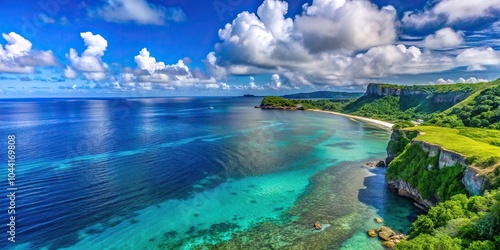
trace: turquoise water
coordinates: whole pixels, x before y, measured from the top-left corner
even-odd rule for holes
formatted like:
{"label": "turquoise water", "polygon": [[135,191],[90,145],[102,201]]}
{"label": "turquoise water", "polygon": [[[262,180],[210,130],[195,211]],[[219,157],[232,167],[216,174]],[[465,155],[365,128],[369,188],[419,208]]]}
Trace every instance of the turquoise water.
{"label": "turquoise water", "polygon": [[[388,225],[402,232],[406,232],[416,212],[409,201],[390,193],[384,181],[383,169],[369,169],[362,166],[367,162],[384,158],[389,133],[376,127],[338,116],[312,112],[264,110],[251,108],[261,99],[221,98],[166,98],[126,101],[132,108],[124,115],[113,108],[117,100],[65,101],[8,104],[15,106],[27,105],[38,113],[26,115],[39,123],[31,126],[12,115],[11,122],[19,127],[18,138],[28,138],[24,144],[20,141],[20,155],[26,155],[18,178],[32,176],[22,187],[32,196],[21,197],[19,203],[26,206],[20,218],[30,225],[18,232],[26,237],[15,248],[24,249],[190,249],[218,244],[225,244],[260,249],[259,238],[274,246],[293,246],[339,230],[338,237],[324,244],[345,249],[381,249],[379,242],[366,236],[366,230],[381,226],[372,221],[374,217],[382,217]],[[316,219],[329,228],[319,233],[309,230]],[[68,146],[59,148],[42,147],[48,143]],[[268,231],[258,232],[261,226],[269,227]],[[33,155],[35,148],[44,154]],[[75,115],[62,118],[61,113]],[[39,131],[44,131],[41,136],[33,137]],[[7,124],[0,123],[0,130],[5,128]],[[215,106],[212,111],[206,106]]]}

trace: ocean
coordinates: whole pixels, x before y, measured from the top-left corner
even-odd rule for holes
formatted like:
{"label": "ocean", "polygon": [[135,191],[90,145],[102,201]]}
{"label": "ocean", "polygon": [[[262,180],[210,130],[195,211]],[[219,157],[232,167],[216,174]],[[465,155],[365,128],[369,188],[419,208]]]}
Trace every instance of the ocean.
{"label": "ocean", "polygon": [[[366,237],[366,230],[381,226],[373,221],[373,217],[382,217],[387,225],[403,233],[408,233],[411,222],[418,213],[410,201],[390,192],[384,180],[384,168],[366,168],[365,162],[383,160],[390,134],[385,130],[341,116],[305,111],[261,110],[253,107],[260,104],[261,98],[225,97],[171,97],[165,98],[95,99],[0,99],[0,133],[5,165],[0,183],[0,189],[4,194],[0,204],[0,218],[3,225],[0,249],[312,249],[383,249],[378,240]],[[15,180],[15,243],[8,241],[9,205],[7,151],[9,135],[15,135],[16,155]],[[323,224],[324,231],[311,230],[315,222]]]}

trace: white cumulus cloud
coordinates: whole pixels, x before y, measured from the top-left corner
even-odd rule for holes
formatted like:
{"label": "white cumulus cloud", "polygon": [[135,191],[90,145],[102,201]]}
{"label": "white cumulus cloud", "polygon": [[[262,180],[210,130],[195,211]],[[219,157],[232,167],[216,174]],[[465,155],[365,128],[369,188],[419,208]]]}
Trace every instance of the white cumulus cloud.
{"label": "white cumulus cloud", "polygon": [[499,16],[500,10],[500,0],[475,0],[471,1],[463,0],[440,0],[431,8],[424,11],[411,11],[404,14],[402,21],[405,25],[412,26],[420,28],[432,23],[440,23],[453,24],[462,21],[471,21],[479,18]]}
{"label": "white cumulus cloud", "polygon": [[460,66],[469,66],[469,69],[483,69],[483,66],[493,65],[500,65],[500,51],[497,51],[490,47],[485,48],[470,48],[462,51],[456,58],[457,64]]}
{"label": "white cumulus cloud", "polygon": [[143,48],[134,58],[138,68],[127,70],[122,74],[121,79],[126,84],[123,86],[139,86],[145,89],[151,89],[155,88],[166,89],[170,89],[188,87],[200,88],[204,89],[209,88],[227,89],[228,85],[217,82],[215,78],[193,73],[185,63],[183,59],[179,60],[174,64],[167,64],[162,61],[157,61],[157,59],[151,55],[147,48]]}
{"label": "white cumulus cloud", "polygon": [[132,21],[139,24],[162,25],[169,21],[178,22],[186,21],[186,15],[180,7],[172,7],[168,8],[150,3],[145,0],[106,0],[106,3],[100,8],[96,12],[97,15],[107,21],[112,22],[127,22]]}
{"label": "white cumulus cloud", "polygon": [[95,35],[90,32],[85,32],[80,34],[84,42],[87,47],[81,55],[80,57],[75,49],[71,48],[69,52],[66,56],[70,63],[70,67],[67,67],[65,71],[65,77],[70,78],[76,78],[74,70],[75,71],[81,72],[87,80],[101,81],[106,79],[106,73],[109,68],[107,64],[102,61],[102,57],[108,46],[107,42],[101,35],[97,34]]}
{"label": "white cumulus cloud", "polygon": [[391,6],[387,6],[380,9],[375,5],[367,1],[316,0],[303,6],[304,12],[293,19],[284,17],[288,11],[288,5],[285,1],[277,0],[265,0],[258,9],[256,14],[245,11],[241,13],[230,23],[226,24],[224,28],[219,30],[219,38],[223,41],[215,46],[215,51],[208,54],[206,64],[217,78],[228,74],[243,75],[248,74],[277,73],[286,78],[292,83],[309,85],[313,82],[317,82],[329,84],[336,83],[349,72],[345,72],[347,68],[353,61],[352,57],[358,51],[392,44],[396,37],[395,21],[396,17],[396,10]]}
{"label": "white cumulus cloud", "polygon": [[[315,0],[303,6],[303,12],[293,17],[288,17],[288,4],[281,0],[265,0],[255,13],[245,11],[240,13],[220,30],[218,34],[221,41],[214,46],[214,51],[208,54],[205,63],[216,79],[231,75],[277,74],[281,80],[286,79],[286,86],[296,87],[301,86],[324,85],[345,86],[362,85],[375,79],[405,75],[441,72],[465,66],[469,71],[484,70],[485,66],[499,64],[499,52],[489,48],[477,48],[459,49],[464,43],[464,32],[444,27],[415,44],[427,49],[396,43],[396,9],[391,6],[379,7],[366,0],[353,1],[335,0]],[[449,49],[449,53],[442,53],[441,49]],[[255,83],[250,82],[250,88],[256,88]],[[269,86],[278,87],[271,82]]]}
{"label": "white cumulus cloud", "polygon": [[78,74],[76,71],[71,68],[72,67],[67,66],[65,70],[64,71],[64,77],[68,79],[73,79],[77,78]]}
{"label": "white cumulus cloud", "polygon": [[435,32],[435,34],[432,34],[426,37],[424,41],[424,45],[426,48],[435,49],[453,48],[462,44],[464,40],[463,37],[464,33],[460,31],[454,31],[453,29],[446,27]]}
{"label": "white cumulus cloud", "polygon": [[450,79],[445,80],[444,78],[440,78],[435,82],[438,84],[454,84],[455,82],[454,80]]}
{"label": "white cumulus cloud", "polygon": [[59,64],[51,51],[40,51],[32,50],[32,43],[20,35],[14,32],[11,32],[7,34],[2,34],[2,37],[8,42],[3,47],[0,43],[0,72],[15,73],[35,73],[36,71],[35,67],[44,66],[58,66]]}
{"label": "white cumulus cloud", "polygon": [[375,5],[368,1],[321,0],[316,0],[310,5],[304,5],[304,11],[303,15],[297,16],[295,20],[296,29],[303,37],[306,47],[312,51],[316,52],[334,49],[345,49],[360,50],[370,48],[374,46],[391,44],[396,38],[396,31],[395,27],[396,11],[393,6],[387,6],[380,9]]}
{"label": "white cumulus cloud", "polygon": [[469,79],[459,78],[458,82],[461,83],[475,83],[484,82],[488,82],[488,80],[486,79],[480,79],[479,77],[479,79],[475,77],[470,77]]}
{"label": "white cumulus cloud", "polygon": [[273,86],[277,88],[278,90],[282,85],[282,83],[279,75],[277,74],[273,74],[272,77],[272,82]]}

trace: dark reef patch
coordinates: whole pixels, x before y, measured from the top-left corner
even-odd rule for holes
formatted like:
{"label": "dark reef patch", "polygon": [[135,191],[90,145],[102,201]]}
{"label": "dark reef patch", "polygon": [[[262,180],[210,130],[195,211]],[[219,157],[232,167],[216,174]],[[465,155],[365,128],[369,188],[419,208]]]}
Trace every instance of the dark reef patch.
{"label": "dark reef patch", "polygon": [[167,231],[169,232],[165,232],[164,235],[165,238],[169,238],[176,237],[178,233],[177,231]]}
{"label": "dark reef patch", "polygon": [[339,143],[328,144],[327,146],[339,148],[346,149],[353,149],[353,148],[355,145],[355,143],[351,142],[337,142]]}

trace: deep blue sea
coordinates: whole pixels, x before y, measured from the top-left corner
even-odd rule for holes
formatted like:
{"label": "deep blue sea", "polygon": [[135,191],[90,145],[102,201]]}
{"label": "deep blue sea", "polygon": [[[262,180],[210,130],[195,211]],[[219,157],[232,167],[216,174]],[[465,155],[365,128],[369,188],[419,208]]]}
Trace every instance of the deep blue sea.
{"label": "deep blue sea", "polygon": [[[261,98],[216,97],[172,98],[107,99],[36,99],[0,100],[0,149],[0,158],[5,163],[0,180],[0,194],[4,193],[0,205],[1,234],[0,249],[195,249],[223,243],[233,244],[237,236],[251,242],[255,236],[253,229],[265,222],[274,228],[294,228],[293,232],[275,241],[272,234],[263,236],[277,246],[290,246],[312,235],[309,229],[317,218],[327,229],[342,228],[346,235],[332,243],[347,249],[382,249],[378,241],[367,237],[364,232],[374,226],[373,217],[383,217],[387,224],[401,231],[407,231],[416,211],[411,202],[388,191],[384,181],[383,170],[363,167],[366,162],[385,158],[385,151],[390,132],[343,117],[316,112],[265,110],[253,108],[260,104]],[[7,138],[10,133],[16,135],[16,243],[7,242],[8,205],[7,190]],[[305,226],[298,221],[308,221],[308,207],[304,206],[300,212],[294,212],[299,204],[312,197],[323,207],[311,219],[311,224]]]}

